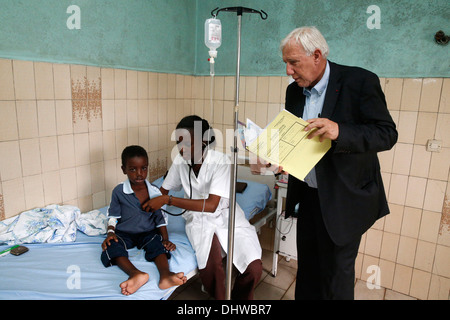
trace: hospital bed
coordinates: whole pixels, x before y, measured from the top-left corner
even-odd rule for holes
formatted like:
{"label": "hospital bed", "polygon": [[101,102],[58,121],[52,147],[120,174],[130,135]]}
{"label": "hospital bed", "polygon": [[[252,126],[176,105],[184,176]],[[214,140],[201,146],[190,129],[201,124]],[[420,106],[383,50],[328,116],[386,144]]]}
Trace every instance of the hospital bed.
{"label": "hospital bed", "polygon": [[[166,300],[177,287],[164,290],[158,288],[159,274],[154,263],[150,263],[145,260],[143,251],[135,248],[129,250],[129,258],[137,268],[148,273],[150,277],[149,281],[135,293],[129,296],[125,296],[120,293],[119,284],[125,280],[127,276],[117,267],[104,268],[100,260],[101,244],[105,238],[104,234],[89,236],[78,229],[74,233],[75,240],[71,242],[39,243],[24,244],[30,250],[18,257],[8,253],[0,258],[0,300],[64,299],[107,300],[129,299]],[[169,261],[170,269],[174,272],[184,272],[188,279],[198,273],[195,254],[185,233],[185,220],[180,216],[172,216],[168,215],[168,227],[169,238],[177,247]],[[262,212],[272,197],[272,193],[268,185],[254,181],[238,179],[249,184],[242,194],[237,194],[237,201],[244,211],[249,221]],[[107,206],[95,211],[101,216],[106,217]],[[11,243],[7,245],[0,243],[0,251],[10,247]],[[162,182],[162,178],[152,182],[159,187]],[[171,206],[172,213],[179,213],[180,209]],[[179,192],[171,192],[175,196],[184,196]]]}

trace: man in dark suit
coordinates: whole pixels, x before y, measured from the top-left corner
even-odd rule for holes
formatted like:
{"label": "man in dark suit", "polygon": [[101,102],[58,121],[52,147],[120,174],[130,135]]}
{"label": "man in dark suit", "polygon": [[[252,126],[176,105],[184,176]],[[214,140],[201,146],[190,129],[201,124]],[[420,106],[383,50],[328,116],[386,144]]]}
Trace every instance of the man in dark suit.
{"label": "man in dark suit", "polygon": [[296,299],[354,299],[355,262],[362,234],[378,219],[389,213],[388,206],[381,176],[377,152],[391,149],[397,140],[396,127],[388,111],[383,93],[377,76],[371,72],[361,68],[338,65],[327,60],[328,46],[320,32],[314,26],[295,29],[282,41],[281,46],[287,74],[295,81],[288,86],[286,94],[286,109],[310,123],[304,130],[311,131],[308,137],[319,136],[321,141],[329,138],[332,142],[331,148],[306,177],[304,182],[289,175],[286,206],[286,216],[297,215],[297,232],[298,268],[296,290]]}

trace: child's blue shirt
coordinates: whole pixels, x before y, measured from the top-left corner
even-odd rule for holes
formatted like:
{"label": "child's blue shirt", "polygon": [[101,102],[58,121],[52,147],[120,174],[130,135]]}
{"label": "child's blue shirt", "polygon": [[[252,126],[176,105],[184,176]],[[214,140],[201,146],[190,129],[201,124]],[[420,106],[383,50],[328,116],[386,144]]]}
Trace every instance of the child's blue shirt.
{"label": "child's blue shirt", "polygon": [[[136,233],[147,232],[159,227],[167,225],[167,216],[160,210],[153,212],[147,212],[142,209],[140,202],[131,187],[130,181],[128,179],[116,186],[113,190],[110,205],[108,209],[108,217],[119,219],[115,229],[129,233]],[[145,180],[147,187],[150,199],[161,195],[160,190]]]}

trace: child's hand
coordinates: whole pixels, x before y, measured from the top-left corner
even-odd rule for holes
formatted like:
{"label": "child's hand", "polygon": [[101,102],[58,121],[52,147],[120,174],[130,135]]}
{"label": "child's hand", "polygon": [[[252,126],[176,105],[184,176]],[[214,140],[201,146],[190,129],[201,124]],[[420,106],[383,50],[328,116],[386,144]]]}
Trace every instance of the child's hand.
{"label": "child's hand", "polygon": [[108,246],[110,246],[110,242],[113,241],[118,242],[118,239],[115,233],[111,232],[110,231],[107,235],[106,239],[103,242],[101,246],[102,246],[103,251],[107,249]]}
{"label": "child's hand", "polygon": [[162,243],[166,250],[170,251],[174,251],[176,249],[176,245],[171,242],[172,241],[167,240],[163,240]]}

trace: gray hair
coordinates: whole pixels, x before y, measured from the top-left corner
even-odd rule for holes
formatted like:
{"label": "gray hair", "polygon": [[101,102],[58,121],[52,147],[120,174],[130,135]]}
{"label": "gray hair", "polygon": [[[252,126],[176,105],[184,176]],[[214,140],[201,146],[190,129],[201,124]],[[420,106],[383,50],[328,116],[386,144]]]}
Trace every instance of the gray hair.
{"label": "gray hair", "polygon": [[312,55],[317,48],[321,51],[323,57],[326,59],[329,53],[329,48],[327,43],[324,37],[316,27],[300,27],[302,28],[297,28],[290,32],[281,42],[280,47],[281,52],[287,44],[288,45],[291,41],[293,41],[297,44],[302,46],[308,56]]}

